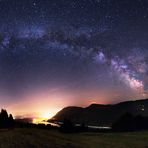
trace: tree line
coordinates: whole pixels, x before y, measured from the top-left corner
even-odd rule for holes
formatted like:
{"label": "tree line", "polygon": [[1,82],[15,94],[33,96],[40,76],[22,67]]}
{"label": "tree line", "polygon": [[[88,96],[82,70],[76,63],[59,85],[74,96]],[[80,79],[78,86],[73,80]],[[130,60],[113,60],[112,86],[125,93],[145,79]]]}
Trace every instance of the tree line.
{"label": "tree line", "polygon": [[14,120],[12,114],[10,114],[8,115],[7,111],[5,109],[1,109],[0,116],[0,128],[12,128],[14,125]]}
{"label": "tree line", "polygon": [[148,118],[147,116],[137,115],[135,116],[130,113],[126,113],[120,117],[117,121],[112,124],[112,130],[116,132],[117,130],[117,132],[120,131],[118,132],[127,131],[135,131],[144,130],[148,130]]}

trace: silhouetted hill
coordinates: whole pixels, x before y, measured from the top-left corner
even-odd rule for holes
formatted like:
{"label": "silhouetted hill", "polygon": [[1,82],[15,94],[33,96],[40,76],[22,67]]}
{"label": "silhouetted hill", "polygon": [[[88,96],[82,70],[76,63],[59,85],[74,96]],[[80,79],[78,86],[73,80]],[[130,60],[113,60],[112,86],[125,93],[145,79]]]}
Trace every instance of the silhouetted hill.
{"label": "silhouetted hill", "polygon": [[58,112],[53,118],[56,121],[63,121],[64,119],[68,119],[76,123],[83,123],[91,125],[109,126],[119,118],[119,117],[128,112],[134,115],[138,115],[140,114],[143,116],[148,116],[148,99],[143,100],[129,101],[119,103],[114,105],[110,105],[92,104],[86,108],[78,107],[67,107]]}
{"label": "silhouetted hill", "polygon": [[32,123],[33,119],[31,118],[16,118],[15,121],[18,122],[28,123]]}

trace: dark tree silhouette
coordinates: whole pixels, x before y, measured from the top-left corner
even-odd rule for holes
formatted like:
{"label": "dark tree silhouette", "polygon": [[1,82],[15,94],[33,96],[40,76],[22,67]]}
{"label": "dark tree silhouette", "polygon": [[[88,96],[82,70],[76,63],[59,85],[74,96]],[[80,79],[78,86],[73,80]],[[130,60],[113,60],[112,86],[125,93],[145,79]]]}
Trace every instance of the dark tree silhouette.
{"label": "dark tree silhouette", "polygon": [[8,127],[8,114],[6,110],[2,109],[0,115],[0,127],[4,128]]}
{"label": "dark tree silhouette", "polygon": [[0,113],[0,128],[8,128],[14,126],[14,120],[12,115],[11,113],[8,118],[8,115],[8,114],[6,110],[4,109],[2,109]]}
{"label": "dark tree silhouette", "polygon": [[68,119],[64,119],[63,123],[60,128],[60,130],[61,132],[70,133],[75,131],[75,127],[73,123],[69,120]]}
{"label": "dark tree silhouette", "polygon": [[118,119],[115,123],[113,123],[112,127],[113,131],[132,131],[147,130],[148,128],[148,117],[140,115],[134,116],[133,116],[129,113],[127,113],[125,114]]}
{"label": "dark tree silhouette", "polygon": [[8,118],[10,128],[11,127],[15,126],[14,125],[14,120],[12,114],[10,114]]}
{"label": "dark tree silhouette", "polygon": [[134,125],[133,127],[134,123],[134,118],[130,113],[126,113],[118,119],[114,124],[113,122],[112,129],[115,131],[133,131],[134,129]]}
{"label": "dark tree silhouette", "polygon": [[144,117],[140,116],[142,115],[137,115],[134,119],[135,125],[135,129],[138,130],[143,130],[141,129],[145,128],[145,121]]}

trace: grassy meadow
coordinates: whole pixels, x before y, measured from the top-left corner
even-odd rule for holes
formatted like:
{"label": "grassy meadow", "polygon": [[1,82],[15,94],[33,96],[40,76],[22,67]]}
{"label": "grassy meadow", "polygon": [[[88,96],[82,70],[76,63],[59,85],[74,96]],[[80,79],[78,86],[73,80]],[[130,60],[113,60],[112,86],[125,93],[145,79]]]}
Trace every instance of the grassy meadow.
{"label": "grassy meadow", "polygon": [[148,132],[141,132],[121,133],[85,133],[67,134],[61,133],[56,130],[32,129],[34,128],[15,128],[17,129],[9,130],[0,130],[0,148],[148,148]]}

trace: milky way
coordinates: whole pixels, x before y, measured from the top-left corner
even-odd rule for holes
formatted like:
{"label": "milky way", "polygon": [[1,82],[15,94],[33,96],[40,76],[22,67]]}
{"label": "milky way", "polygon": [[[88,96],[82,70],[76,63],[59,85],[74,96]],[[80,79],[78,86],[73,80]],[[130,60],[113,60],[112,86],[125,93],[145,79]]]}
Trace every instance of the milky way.
{"label": "milky way", "polygon": [[[41,112],[44,105],[48,108],[47,104],[50,103],[49,107],[61,108],[68,105],[75,105],[86,106],[93,102],[100,103],[112,103],[126,100],[146,98],[148,89],[148,39],[148,0],[137,0],[133,1],[127,0],[85,0],[79,1],[73,0],[63,0],[59,1],[53,0],[49,1],[33,0],[26,1],[8,0],[1,0],[0,3],[0,87],[1,105],[8,106],[10,110],[23,114],[28,113],[24,108],[19,112],[20,106],[29,102],[38,104],[38,109],[32,108],[33,112]],[[52,107],[50,106],[52,102]]]}

